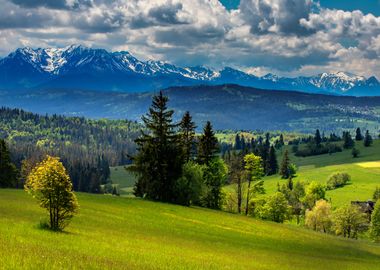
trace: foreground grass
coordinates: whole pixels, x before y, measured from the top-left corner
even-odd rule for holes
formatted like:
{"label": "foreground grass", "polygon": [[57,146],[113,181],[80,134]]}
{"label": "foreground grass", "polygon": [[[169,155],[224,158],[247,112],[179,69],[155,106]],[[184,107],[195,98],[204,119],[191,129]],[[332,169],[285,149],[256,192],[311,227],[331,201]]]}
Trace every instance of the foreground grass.
{"label": "foreground grass", "polygon": [[194,208],[189,208],[128,198],[82,194],[77,194],[81,206],[80,213],[74,220],[64,233],[55,233],[37,228],[37,224],[45,214],[30,197],[22,191],[12,190],[0,190],[0,269],[356,269],[378,269],[380,264],[380,246],[369,242],[348,240],[321,234],[288,225],[279,225],[221,212]]}

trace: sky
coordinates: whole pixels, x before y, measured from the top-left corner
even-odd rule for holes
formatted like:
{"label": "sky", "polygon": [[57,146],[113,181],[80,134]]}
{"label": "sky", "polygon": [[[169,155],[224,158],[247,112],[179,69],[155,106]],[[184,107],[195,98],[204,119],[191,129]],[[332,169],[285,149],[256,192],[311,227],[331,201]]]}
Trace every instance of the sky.
{"label": "sky", "polygon": [[202,65],[217,69],[227,66],[240,69],[258,75],[273,73],[283,76],[315,75],[324,72],[334,72],[343,71],[368,77],[374,75],[380,78],[380,0],[207,0],[0,0],[0,56],[4,57],[19,47],[63,47],[73,44],[77,44],[114,51],[125,50],[143,60],[151,59],[165,61],[181,66],[193,66]]}

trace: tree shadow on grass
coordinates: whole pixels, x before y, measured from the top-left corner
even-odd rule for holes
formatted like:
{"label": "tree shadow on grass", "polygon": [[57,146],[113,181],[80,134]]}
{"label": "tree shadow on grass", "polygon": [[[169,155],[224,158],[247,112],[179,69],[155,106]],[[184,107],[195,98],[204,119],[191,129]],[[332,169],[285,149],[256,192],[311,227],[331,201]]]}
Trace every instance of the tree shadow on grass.
{"label": "tree shadow on grass", "polygon": [[40,223],[36,225],[36,228],[40,230],[46,231],[54,233],[70,235],[75,235],[76,233],[66,231],[63,229],[51,229],[48,221],[46,220],[40,220]]}

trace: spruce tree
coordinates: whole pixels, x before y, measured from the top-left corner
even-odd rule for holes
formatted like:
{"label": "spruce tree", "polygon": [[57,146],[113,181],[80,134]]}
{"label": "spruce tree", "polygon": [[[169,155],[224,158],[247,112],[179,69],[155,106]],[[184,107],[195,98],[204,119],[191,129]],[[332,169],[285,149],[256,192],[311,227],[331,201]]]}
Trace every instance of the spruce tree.
{"label": "spruce tree", "polygon": [[184,158],[186,162],[188,162],[193,158],[194,154],[194,146],[195,132],[196,126],[194,122],[192,121],[192,117],[189,112],[188,110],[184,115],[180,123],[180,137],[183,150],[184,154]]}
{"label": "spruce tree", "polygon": [[288,150],[286,150],[283,157],[280,170],[280,175],[281,175],[283,179],[288,179],[290,176],[290,172],[289,168],[291,164],[290,163],[289,155]]}
{"label": "spruce tree", "polygon": [[280,134],[279,144],[280,146],[281,147],[285,145],[283,135],[284,134]]}
{"label": "spruce tree", "polygon": [[210,162],[215,156],[218,151],[219,147],[218,145],[218,141],[215,135],[211,124],[210,121],[207,121],[202,134],[199,140],[198,151],[198,163],[200,164],[204,164],[208,165]]}
{"label": "spruce tree", "polygon": [[179,179],[182,173],[182,165],[184,164],[182,147],[179,141],[179,137],[176,133],[177,124],[173,124],[172,117],[174,111],[167,108],[168,98],[161,93],[153,98],[153,101],[148,113],[142,118],[148,133],[142,132],[141,136],[136,141],[138,153],[133,158],[134,163],[129,169],[137,173],[138,177],[135,187],[135,195],[141,197],[146,197],[153,200],[168,202],[176,202],[176,197],[175,186],[177,179]]}
{"label": "spruce tree", "polygon": [[241,150],[241,142],[239,134],[236,134],[235,139],[235,143],[234,145],[236,150]]}
{"label": "spruce tree", "polygon": [[14,164],[11,162],[10,153],[7,147],[5,140],[1,139],[0,140],[0,187],[12,187],[16,184],[17,178],[17,170]]}
{"label": "spruce tree", "polygon": [[320,146],[322,141],[322,140],[319,129],[317,129],[315,135],[314,140],[317,146]]}
{"label": "spruce tree", "polygon": [[360,141],[363,140],[363,137],[361,133],[361,129],[359,128],[356,129],[356,134],[355,139],[356,141]]}
{"label": "spruce tree", "polygon": [[364,146],[367,147],[371,146],[373,142],[372,137],[369,133],[368,129],[365,134],[364,141]]}
{"label": "spruce tree", "polygon": [[266,172],[267,170],[267,175],[273,175],[277,173],[278,171],[278,166],[276,154],[275,148],[272,145],[270,148],[268,157],[266,165],[267,167]]}
{"label": "spruce tree", "polygon": [[350,133],[351,132],[345,131],[343,133],[343,139],[344,143],[343,146],[345,149],[349,149],[354,147],[355,143],[352,138],[350,134]]}

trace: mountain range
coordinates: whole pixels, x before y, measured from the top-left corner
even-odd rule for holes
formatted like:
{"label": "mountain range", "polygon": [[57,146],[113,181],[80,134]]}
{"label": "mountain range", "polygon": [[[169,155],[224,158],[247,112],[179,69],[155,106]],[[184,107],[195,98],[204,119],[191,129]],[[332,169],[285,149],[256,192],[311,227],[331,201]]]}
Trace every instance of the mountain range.
{"label": "mountain range", "polygon": [[319,93],[339,95],[364,96],[380,96],[380,82],[374,77],[367,78],[345,72],[325,73],[309,77],[286,78],[270,74],[261,77],[228,67],[218,71],[201,66],[193,67],[180,67],[161,61],[141,61],[128,52],[109,52],[103,49],[94,49],[78,45],[73,45],[63,48],[42,48],[34,49],[27,47],[18,49],[0,60],[0,89],[16,91],[25,90],[63,89],[70,90],[113,91],[130,93],[135,92],[148,92],[175,86],[215,85],[226,84],[238,84],[244,86],[274,90],[291,90],[312,93]]}

